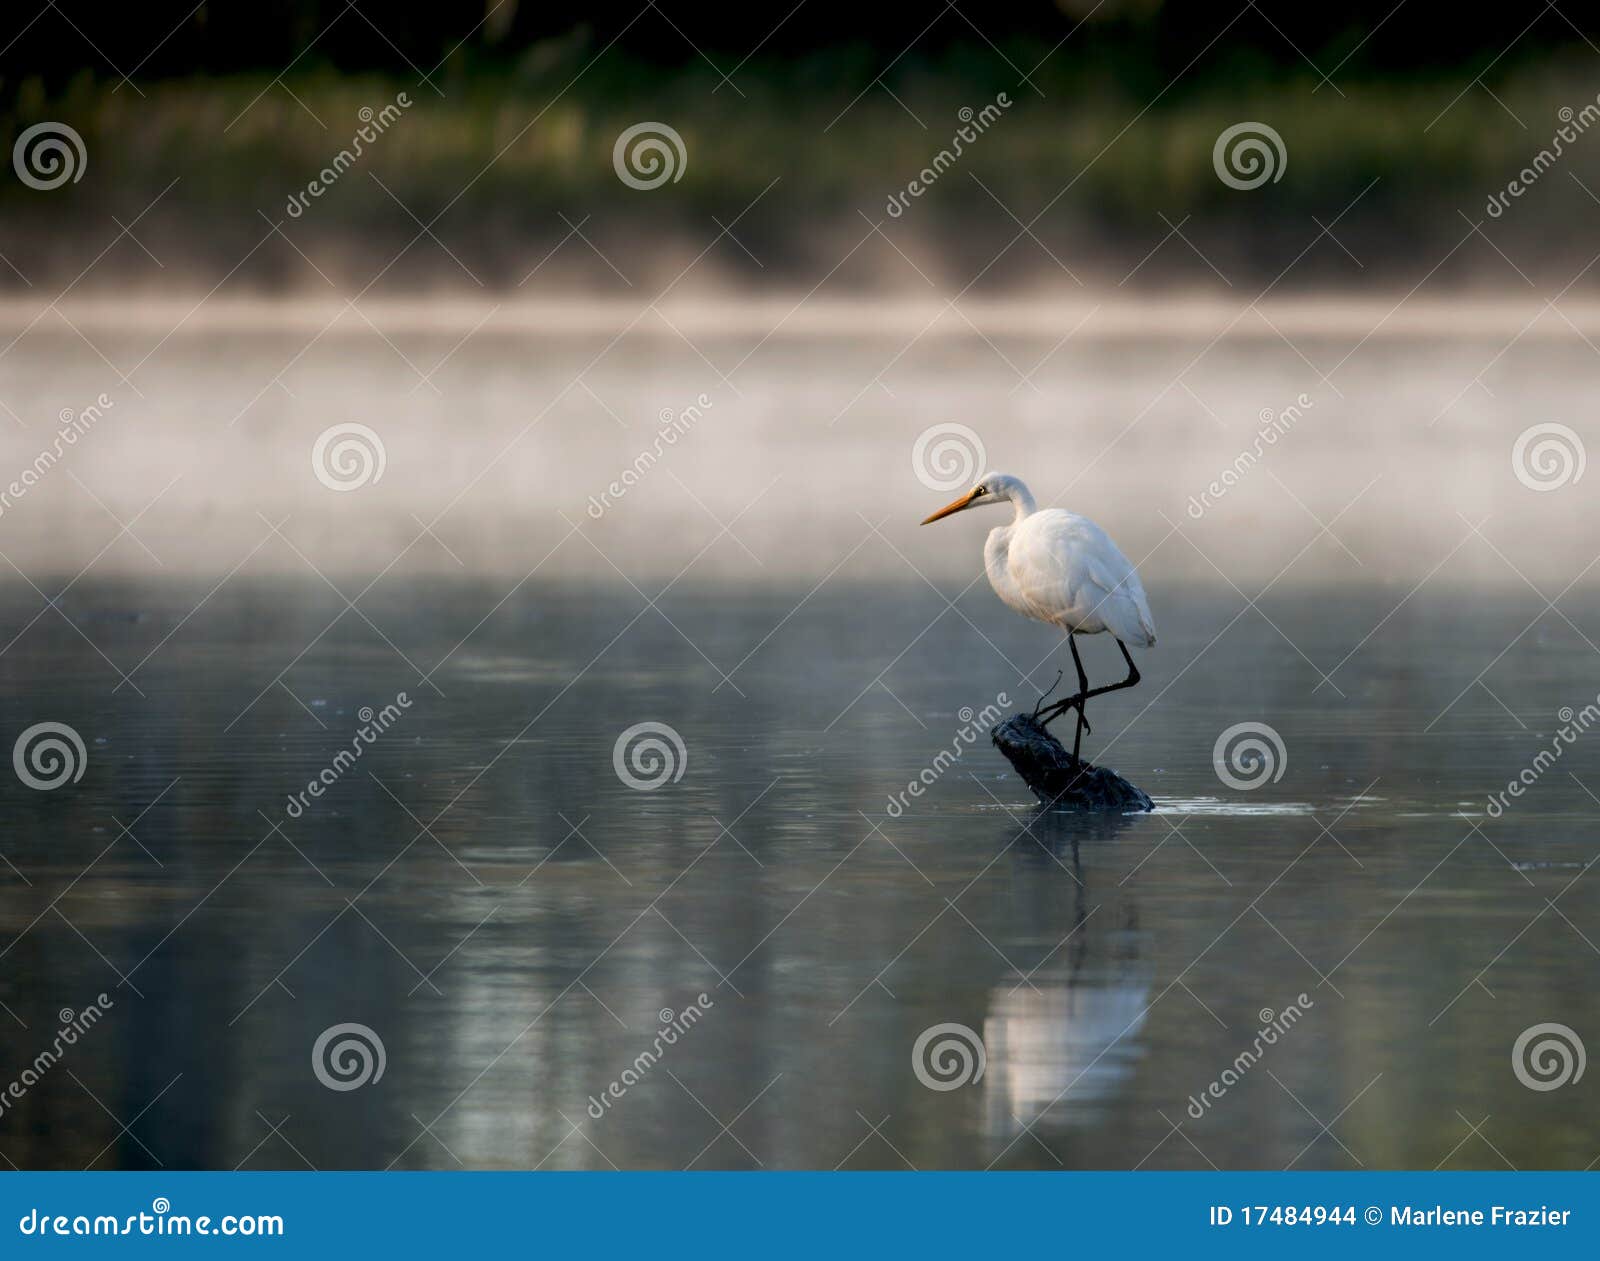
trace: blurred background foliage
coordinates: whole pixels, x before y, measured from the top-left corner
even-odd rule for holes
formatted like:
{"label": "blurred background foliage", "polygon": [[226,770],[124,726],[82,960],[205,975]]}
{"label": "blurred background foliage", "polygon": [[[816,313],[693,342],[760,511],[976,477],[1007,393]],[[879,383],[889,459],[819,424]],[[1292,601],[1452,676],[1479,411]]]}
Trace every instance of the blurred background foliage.
{"label": "blurred background foliage", "polygon": [[[29,0],[0,32],[0,141],[45,118],[71,123],[91,152],[86,179],[46,196],[8,179],[0,185],[0,230],[46,274],[64,272],[108,219],[141,216],[140,240],[206,274],[237,261],[356,132],[362,107],[378,109],[404,90],[414,104],[347,177],[290,226],[304,254],[337,283],[363,283],[428,223],[456,257],[416,250],[383,284],[516,283],[579,222],[623,271],[671,274],[732,216],[752,258],[734,249],[706,273],[735,284],[818,272],[881,221],[915,266],[869,248],[843,278],[868,285],[966,284],[1024,224],[1081,279],[1116,280],[1177,222],[1224,274],[1276,275],[1330,219],[1361,261],[1321,255],[1296,270],[1295,280],[1372,282],[1369,263],[1447,247],[1554,135],[1562,107],[1580,109],[1600,92],[1600,12],[1571,4],[1466,10],[1413,0],[1314,6],[1270,0],[1071,0],[871,6],[815,0],[739,9],[670,3],[535,4],[514,0],[462,5],[323,0],[118,6],[63,0],[32,13]],[[1600,184],[1600,137],[1590,138],[1494,228],[1524,273],[1570,268],[1586,241]],[[612,140],[643,119],[666,121],[683,136],[690,157],[680,181],[646,195],[623,186],[612,170]],[[1263,120],[1283,136],[1289,161],[1280,181],[1246,194],[1216,179],[1211,148],[1221,130],[1240,120]],[[1002,91],[1015,103],[934,190],[889,224],[885,203],[952,141],[962,107],[980,108]],[[985,287],[1064,281],[1063,270],[1037,251],[1011,250],[983,273]],[[304,283],[309,269],[286,250],[265,249],[242,264],[241,279],[269,287]],[[1217,282],[1198,257],[1141,271],[1138,283]],[[563,253],[541,276],[610,284],[599,259]],[[125,246],[96,276],[130,278],[144,264]]]}

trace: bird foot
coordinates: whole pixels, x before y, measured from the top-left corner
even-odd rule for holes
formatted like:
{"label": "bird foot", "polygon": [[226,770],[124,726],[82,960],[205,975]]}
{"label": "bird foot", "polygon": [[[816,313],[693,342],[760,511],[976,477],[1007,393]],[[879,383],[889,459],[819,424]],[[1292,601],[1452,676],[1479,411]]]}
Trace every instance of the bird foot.
{"label": "bird foot", "polygon": [[1042,711],[1036,708],[1033,715],[1040,725],[1045,726],[1072,710],[1076,709],[1078,716],[1077,721],[1083,732],[1092,734],[1092,728],[1086,716],[1083,698],[1074,696],[1055,703]]}

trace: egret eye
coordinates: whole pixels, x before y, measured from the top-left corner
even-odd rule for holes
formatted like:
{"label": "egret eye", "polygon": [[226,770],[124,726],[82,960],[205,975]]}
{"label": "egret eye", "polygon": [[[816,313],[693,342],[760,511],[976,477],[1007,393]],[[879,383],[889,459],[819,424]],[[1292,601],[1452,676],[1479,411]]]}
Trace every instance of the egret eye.
{"label": "egret eye", "polygon": [[975,497],[984,495],[986,491],[985,487],[981,486],[975,488],[973,493]]}

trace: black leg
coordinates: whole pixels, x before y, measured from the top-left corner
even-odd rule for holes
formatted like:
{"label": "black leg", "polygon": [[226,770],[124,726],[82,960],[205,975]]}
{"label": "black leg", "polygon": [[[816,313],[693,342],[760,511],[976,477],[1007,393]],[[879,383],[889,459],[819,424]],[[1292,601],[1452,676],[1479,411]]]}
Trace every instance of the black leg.
{"label": "black leg", "polygon": [[[1073,758],[1080,761],[1081,741],[1083,733],[1092,730],[1083,711],[1083,702],[1089,690],[1087,677],[1076,647],[1075,634],[1068,631],[1068,640],[1078,679],[1079,692],[1074,696],[1063,700],[1045,710],[1042,722],[1045,726],[1067,710],[1076,707],[1077,719],[1075,726]],[[1035,717],[1040,718],[1040,710],[1036,707]]]}
{"label": "black leg", "polygon": [[[1042,722],[1046,724],[1075,706],[1079,712],[1079,733],[1088,726],[1082,711],[1082,702],[1089,693],[1088,680],[1076,646],[1075,633],[1068,631],[1068,640],[1078,680],[1078,693],[1074,696],[1066,698],[1043,710]],[[1040,709],[1036,708],[1035,718],[1042,716]]]}
{"label": "black leg", "polygon": [[1068,632],[1069,645],[1077,673],[1079,686],[1077,710],[1077,720],[1075,727],[1073,757],[1075,762],[1080,760],[1081,736],[1090,729],[1084,711],[1083,700],[1088,694],[1088,680],[1076,647],[1075,633]]}
{"label": "black leg", "polygon": [[1126,679],[1120,682],[1091,690],[1084,694],[1084,700],[1100,695],[1115,691],[1133,687],[1141,681],[1141,676],[1123,641],[1116,640],[1130,672]]}
{"label": "black leg", "polygon": [[[1070,709],[1078,709],[1080,722],[1084,722],[1082,706],[1089,698],[1132,687],[1141,682],[1141,676],[1125,644],[1119,638],[1117,642],[1130,672],[1123,681],[1093,689],[1083,687],[1078,695],[1066,698],[1048,707],[1040,716],[1041,723],[1047,724]],[[1073,650],[1075,661],[1077,656],[1074,642]],[[1081,664],[1079,670],[1082,678]],[[1078,743],[1075,739],[1075,750]]]}

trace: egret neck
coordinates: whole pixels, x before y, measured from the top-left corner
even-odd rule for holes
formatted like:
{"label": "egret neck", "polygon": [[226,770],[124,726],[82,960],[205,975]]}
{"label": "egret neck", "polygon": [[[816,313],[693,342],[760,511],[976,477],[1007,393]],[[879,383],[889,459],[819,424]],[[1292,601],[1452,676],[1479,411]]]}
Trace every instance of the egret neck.
{"label": "egret neck", "polygon": [[1005,475],[996,496],[1009,499],[1014,504],[1014,516],[1011,524],[1015,526],[1036,511],[1036,504],[1028,488],[1020,479]]}

